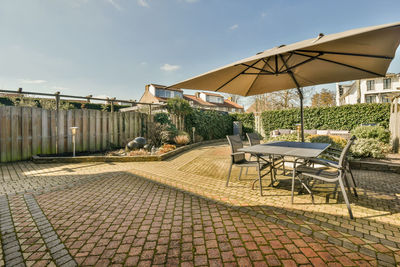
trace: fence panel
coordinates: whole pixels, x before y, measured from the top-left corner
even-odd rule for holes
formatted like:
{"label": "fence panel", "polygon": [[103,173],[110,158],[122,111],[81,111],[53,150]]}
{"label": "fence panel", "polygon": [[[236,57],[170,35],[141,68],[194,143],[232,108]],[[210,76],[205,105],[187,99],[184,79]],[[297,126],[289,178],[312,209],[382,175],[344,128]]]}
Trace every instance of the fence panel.
{"label": "fence panel", "polygon": [[138,136],[143,136],[147,137],[147,129],[150,122],[153,121],[153,116],[137,112],[131,112],[121,113],[117,112],[111,113],[92,110],[59,110],[58,112],[54,110],[46,110],[38,108],[1,106],[0,109],[0,162],[6,162],[30,159],[33,155],[42,154],[71,153],[73,149],[71,127],[78,127],[76,138],[76,152],[91,151],[100,151],[109,149],[111,145],[115,147],[125,146],[127,142]]}

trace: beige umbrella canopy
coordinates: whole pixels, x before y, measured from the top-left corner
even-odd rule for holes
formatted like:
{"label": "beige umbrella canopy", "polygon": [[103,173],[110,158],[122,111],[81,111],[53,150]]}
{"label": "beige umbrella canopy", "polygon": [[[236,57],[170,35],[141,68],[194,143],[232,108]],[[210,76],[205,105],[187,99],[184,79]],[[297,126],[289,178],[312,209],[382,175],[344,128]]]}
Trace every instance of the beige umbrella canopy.
{"label": "beige umbrella canopy", "polygon": [[[356,29],[340,33],[325,35],[321,34],[316,38],[303,41],[288,45],[283,45],[261,52],[256,55],[170,86],[176,88],[215,91],[246,96],[261,94],[286,89],[297,88],[300,96],[302,109],[302,94],[300,88],[307,86],[379,76],[384,76],[394,56],[400,41],[400,22],[395,23]],[[303,118],[301,120],[303,126]]]}

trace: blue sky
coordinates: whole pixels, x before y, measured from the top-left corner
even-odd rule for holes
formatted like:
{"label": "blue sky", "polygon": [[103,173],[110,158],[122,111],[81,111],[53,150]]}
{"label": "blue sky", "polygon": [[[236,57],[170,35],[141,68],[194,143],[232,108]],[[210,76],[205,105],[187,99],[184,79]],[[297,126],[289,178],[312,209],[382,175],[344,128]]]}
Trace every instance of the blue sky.
{"label": "blue sky", "polygon": [[[0,0],[0,89],[13,89],[21,87],[28,91],[52,92],[59,91],[65,94],[108,96],[139,100],[147,83],[155,83],[169,85],[276,46],[315,37],[321,32],[326,34],[344,31],[349,29],[400,21],[400,5],[398,0],[387,1],[365,0],[326,1],[322,0],[272,1],[260,0],[43,0]],[[390,67],[389,72],[400,72],[400,55],[396,56]],[[333,85],[323,85],[316,88],[333,88]]]}

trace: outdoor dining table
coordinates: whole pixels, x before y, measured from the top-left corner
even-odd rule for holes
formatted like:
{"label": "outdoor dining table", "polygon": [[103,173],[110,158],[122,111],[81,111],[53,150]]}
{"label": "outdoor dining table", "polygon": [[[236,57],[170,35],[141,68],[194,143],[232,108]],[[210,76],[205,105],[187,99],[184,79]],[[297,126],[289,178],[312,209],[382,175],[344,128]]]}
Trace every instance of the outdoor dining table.
{"label": "outdoor dining table", "polygon": [[[262,162],[266,161],[270,162],[271,170],[271,186],[273,186],[274,181],[276,181],[273,169],[276,166],[273,162],[274,156],[281,156],[285,157],[288,156],[296,158],[302,158],[304,159],[317,157],[331,145],[327,143],[316,143],[300,142],[278,141],[273,142],[251,146],[246,147],[238,149],[238,151],[247,153],[251,154],[257,158],[257,162],[259,166],[258,170],[260,170]],[[267,174],[261,175],[260,171],[258,171],[259,180],[260,184],[260,193],[262,196],[262,183],[261,179]],[[268,159],[264,158],[268,155]]]}

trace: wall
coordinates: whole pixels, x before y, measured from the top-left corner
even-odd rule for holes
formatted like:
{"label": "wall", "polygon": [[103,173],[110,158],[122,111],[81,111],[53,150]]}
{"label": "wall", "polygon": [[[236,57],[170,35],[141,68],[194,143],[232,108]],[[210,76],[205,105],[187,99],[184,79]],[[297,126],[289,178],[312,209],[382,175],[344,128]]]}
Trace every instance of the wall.
{"label": "wall", "polygon": [[75,126],[79,127],[76,137],[76,152],[87,152],[103,151],[113,147],[123,147],[129,141],[138,136],[142,136],[147,137],[147,126],[153,119],[153,116],[137,112],[113,113],[94,110],[62,110],[58,111],[27,107],[0,106],[0,162],[7,162],[30,159],[33,155],[42,154],[51,154],[72,152],[72,136],[70,131],[70,127]]}

